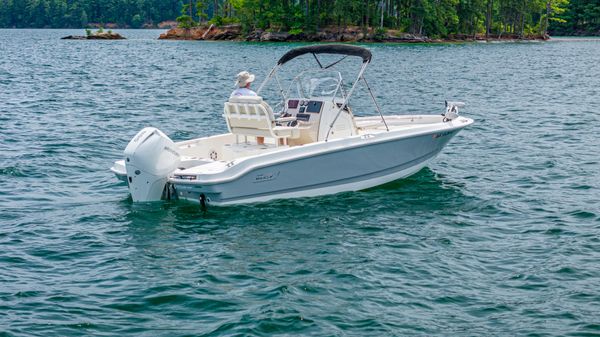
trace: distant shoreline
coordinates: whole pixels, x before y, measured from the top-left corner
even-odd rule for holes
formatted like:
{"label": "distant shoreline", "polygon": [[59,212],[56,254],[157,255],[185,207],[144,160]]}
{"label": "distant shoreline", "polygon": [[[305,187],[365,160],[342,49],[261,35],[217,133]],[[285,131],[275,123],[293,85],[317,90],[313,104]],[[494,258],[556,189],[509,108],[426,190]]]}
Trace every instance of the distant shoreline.
{"label": "distant shoreline", "polygon": [[223,26],[206,25],[192,28],[173,28],[160,35],[159,39],[167,40],[228,41],[267,42],[350,42],[373,43],[434,43],[487,42],[540,41],[550,40],[550,35],[521,37],[513,34],[500,34],[500,36],[491,36],[487,37],[480,35],[452,34],[444,38],[430,38],[424,35],[406,33],[395,30],[364,29],[360,27],[348,27],[344,28],[332,27],[326,27],[314,33],[297,33],[256,30],[245,34],[240,25],[227,25]]}
{"label": "distant shoreline", "polygon": [[[343,32],[333,32],[329,29],[310,34],[298,34],[294,35],[286,32],[255,31],[245,35],[240,33],[238,28],[231,29],[234,25],[213,28],[215,32],[210,32],[204,36],[208,26],[195,27],[188,30],[180,28],[158,28],[154,27],[136,28],[126,27],[110,28],[114,30],[163,31],[157,39],[172,40],[206,41],[267,42],[335,42],[350,43],[354,42],[365,43],[456,43],[479,42],[522,42],[576,40],[588,39],[593,40],[600,39],[600,35],[560,35],[552,36],[548,35],[544,37],[538,36],[522,37],[504,34],[499,38],[496,34],[487,38],[482,35],[473,36],[461,35],[453,35],[443,38],[430,38],[416,34],[400,33],[390,30],[393,34],[388,33],[384,36],[374,37],[372,33],[363,36],[357,29]],[[13,30],[85,30],[88,28],[54,28],[0,27],[0,29]]]}

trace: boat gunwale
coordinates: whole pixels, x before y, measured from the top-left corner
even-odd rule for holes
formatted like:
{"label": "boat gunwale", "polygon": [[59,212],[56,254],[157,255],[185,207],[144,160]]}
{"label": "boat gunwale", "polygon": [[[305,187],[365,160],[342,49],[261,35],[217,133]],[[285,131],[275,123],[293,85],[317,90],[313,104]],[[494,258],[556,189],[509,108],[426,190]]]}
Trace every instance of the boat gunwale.
{"label": "boat gunwale", "polygon": [[[254,170],[278,164],[282,162],[292,162],[310,157],[321,156],[329,153],[346,151],[366,146],[372,146],[403,139],[409,139],[439,132],[451,132],[456,130],[460,130],[474,122],[473,119],[460,116],[457,120],[462,120],[462,125],[454,125],[448,127],[409,133],[402,135],[393,135],[405,130],[393,130],[387,131],[383,130],[373,133],[362,134],[349,137],[334,139],[327,141],[321,141],[299,146],[282,149],[281,151],[272,151],[265,153],[241,158],[238,163],[235,159],[228,162],[233,162],[236,164],[225,169],[225,170],[213,173],[186,173],[189,175],[196,175],[196,180],[178,179],[173,177],[175,171],[169,175],[168,180],[170,183],[178,185],[214,185],[233,181]],[[256,163],[256,160],[265,156],[272,156],[278,154],[288,154],[288,156],[281,158],[275,158],[267,164]],[[311,147],[322,147],[323,149],[313,151],[289,158],[289,153],[299,152],[303,149]],[[232,168],[237,168],[239,171],[227,177],[208,179],[203,179],[204,177],[210,178],[223,173]],[[362,139],[369,134],[374,135],[365,143],[355,143],[344,146],[340,143]],[[449,124],[441,122],[436,124],[448,125]],[[327,144],[332,144],[335,146],[322,146]],[[430,115],[418,115],[421,116],[432,116]]]}

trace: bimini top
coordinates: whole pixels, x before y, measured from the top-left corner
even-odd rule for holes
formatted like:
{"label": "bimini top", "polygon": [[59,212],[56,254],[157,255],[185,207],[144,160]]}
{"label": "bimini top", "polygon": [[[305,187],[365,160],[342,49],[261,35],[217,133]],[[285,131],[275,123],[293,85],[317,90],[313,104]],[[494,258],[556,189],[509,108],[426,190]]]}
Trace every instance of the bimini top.
{"label": "bimini top", "polygon": [[371,52],[367,49],[362,47],[343,44],[323,44],[319,45],[314,45],[297,48],[291,50],[282,56],[278,61],[278,65],[282,65],[291,60],[302,55],[311,53],[314,54],[337,54],[355,56],[361,57],[364,63],[370,62],[372,57]]}

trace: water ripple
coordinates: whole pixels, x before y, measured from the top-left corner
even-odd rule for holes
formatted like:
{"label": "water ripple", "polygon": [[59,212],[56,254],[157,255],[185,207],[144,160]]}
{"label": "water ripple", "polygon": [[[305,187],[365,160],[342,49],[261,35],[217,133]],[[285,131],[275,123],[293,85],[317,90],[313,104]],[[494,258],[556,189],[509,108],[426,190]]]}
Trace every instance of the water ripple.
{"label": "water ripple", "polygon": [[[242,70],[251,69],[261,80],[277,58],[294,45],[214,42],[156,41],[157,31],[125,31],[126,41],[60,41],[59,37],[79,32],[64,30],[0,30],[0,223],[0,335],[274,335],[532,335],[580,336],[598,335],[600,235],[599,166],[596,149],[600,123],[596,100],[600,83],[596,58],[600,47],[597,40],[531,44],[369,45],[375,57],[367,75],[385,113],[440,113],[445,99],[466,100],[465,112],[477,122],[454,139],[432,165],[409,178],[365,191],[320,197],[211,209],[204,214],[196,205],[182,202],[134,205],[123,186],[107,169],[139,128],[154,124],[177,141],[227,131],[221,118],[222,102],[232,89],[232,76]],[[370,114],[369,97],[361,91],[356,97],[354,112]],[[346,76],[355,70],[347,59],[342,63]],[[293,69],[282,72],[282,78],[294,76]]]}

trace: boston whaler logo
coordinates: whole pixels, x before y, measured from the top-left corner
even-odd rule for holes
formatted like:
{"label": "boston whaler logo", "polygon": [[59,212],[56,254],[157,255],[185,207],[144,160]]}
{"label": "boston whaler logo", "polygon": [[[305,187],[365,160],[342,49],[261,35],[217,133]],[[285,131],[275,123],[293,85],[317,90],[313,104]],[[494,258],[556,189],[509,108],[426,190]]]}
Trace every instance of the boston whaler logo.
{"label": "boston whaler logo", "polygon": [[259,183],[274,180],[279,176],[280,172],[281,171],[276,171],[278,172],[264,173],[263,173],[256,175],[254,183]]}
{"label": "boston whaler logo", "polygon": [[447,136],[452,134],[452,131],[446,131],[448,132],[438,133],[433,135],[434,140],[435,139]]}

